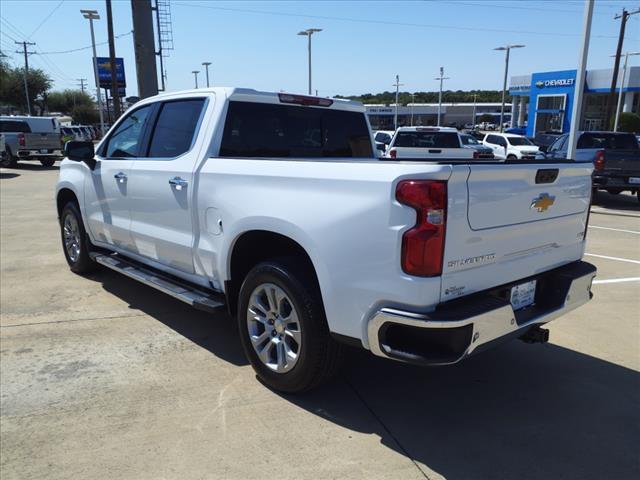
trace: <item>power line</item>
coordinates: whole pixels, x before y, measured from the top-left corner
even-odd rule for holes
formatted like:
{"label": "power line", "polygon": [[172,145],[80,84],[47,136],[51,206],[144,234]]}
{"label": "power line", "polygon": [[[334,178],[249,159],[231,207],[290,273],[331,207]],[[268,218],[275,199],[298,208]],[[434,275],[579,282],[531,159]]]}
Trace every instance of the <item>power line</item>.
{"label": "power line", "polygon": [[[38,52],[38,54],[50,55],[55,54],[61,54],[72,53],[93,48],[93,45],[88,45],[90,46],[82,47],[70,50],[60,51]],[[134,32],[132,31],[113,36],[118,39],[132,34]],[[108,41],[102,42],[96,43],[96,47],[97,46],[108,44]]]}
{"label": "power line", "polygon": [[51,11],[41,22],[29,36],[28,39],[31,39],[33,36],[44,24],[58,9],[64,2],[66,0],[61,0]]}
{"label": "power line", "polygon": [[[504,4],[492,4],[483,2],[479,3],[474,3],[455,0],[448,1],[438,0],[438,3],[442,3],[454,5],[488,8],[496,8],[518,10],[540,11],[548,13],[566,13],[579,14],[579,10],[571,10],[542,7],[536,7],[517,5],[512,4],[514,3]],[[599,12],[600,15],[608,15],[606,12]],[[432,0],[424,0],[427,1],[434,1]]]}
{"label": "power line", "polygon": [[19,36],[17,37],[27,38],[25,34],[5,18],[2,18],[1,21],[5,23],[5,25],[13,31],[15,35]]}
{"label": "power line", "polygon": [[[544,32],[521,30],[491,29],[483,27],[466,27],[450,25],[423,24],[404,22],[397,22],[381,20],[372,20],[346,17],[324,16],[270,11],[224,7],[205,5],[192,4],[184,2],[176,3],[172,4],[174,5],[186,7],[201,8],[242,13],[249,13],[267,15],[317,19],[326,20],[344,21],[358,23],[385,25],[402,26],[448,30],[473,31],[478,32],[507,33],[511,33],[523,35],[556,36],[561,37],[579,37],[582,35],[578,33]],[[595,38],[617,38],[616,36],[606,35],[591,35]]]}

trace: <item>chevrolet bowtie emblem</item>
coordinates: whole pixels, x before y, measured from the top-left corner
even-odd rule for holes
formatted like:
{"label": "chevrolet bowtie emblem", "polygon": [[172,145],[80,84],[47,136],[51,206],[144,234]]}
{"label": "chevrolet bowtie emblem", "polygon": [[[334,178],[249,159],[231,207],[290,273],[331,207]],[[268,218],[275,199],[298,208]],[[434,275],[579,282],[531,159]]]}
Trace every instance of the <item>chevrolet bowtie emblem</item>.
{"label": "chevrolet bowtie emblem", "polygon": [[535,208],[538,212],[542,212],[546,211],[549,207],[553,205],[555,201],[555,197],[551,196],[547,193],[541,193],[538,197],[534,198],[530,206],[530,210]]}

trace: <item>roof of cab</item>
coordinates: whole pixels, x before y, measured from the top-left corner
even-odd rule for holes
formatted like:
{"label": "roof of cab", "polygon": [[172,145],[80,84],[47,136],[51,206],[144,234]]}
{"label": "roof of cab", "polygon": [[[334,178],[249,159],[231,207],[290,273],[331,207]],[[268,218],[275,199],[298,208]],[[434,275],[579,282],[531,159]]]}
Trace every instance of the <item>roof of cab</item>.
{"label": "roof of cab", "polygon": [[309,106],[313,108],[328,108],[338,110],[345,110],[361,112],[365,111],[364,107],[362,103],[346,99],[327,97],[318,97],[285,92],[267,92],[248,88],[230,87],[208,87],[160,94],[156,96],[147,98],[140,101],[147,103],[155,99],[160,100],[179,98],[192,95],[203,94],[209,94],[224,95],[227,99],[237,101],[248,101],[260,103],[285,104],[290,104],[280,101],[279,94],[284,94],[303,97],[312,98],[330,99],[333,103],[329,106]]}
{"label": "roof of cab", "polygon": [[406,127],[399,127],[397,131],[436,131],[451,132],[455,132],[459,131],[456,128],[452,127],[428,126],[412,126]]}

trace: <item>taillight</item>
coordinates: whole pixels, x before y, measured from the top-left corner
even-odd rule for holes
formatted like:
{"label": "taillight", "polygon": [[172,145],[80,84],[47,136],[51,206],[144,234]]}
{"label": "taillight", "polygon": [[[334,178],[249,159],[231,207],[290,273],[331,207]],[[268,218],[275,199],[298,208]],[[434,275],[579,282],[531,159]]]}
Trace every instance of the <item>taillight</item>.
{"label": "taillight", "polygon": [[406,180],[399,183],[396,190],[396,200],[415,209],[417,213],[417,220],[415,225],[404,233],[402,242],[401,263],[404,272],[411,275],[427,277],[441,275],[444,253],[446,222],[447,186],[446,181],[424,180]]}
{"label": "taillight", "polygon": [[306,106],[315,106],[328,107],[333,104],[333,100],[325,98],[315,97],[311,96],[297,95],[283,93],[279,93],[278,96],[281,103],[296,104]]}
{"label": "taillight", "polygon": [[602,150],[600,150],[596,152],[596,158],[594,162],[594,168],[596,171],[600,171],[604,169],[605,163],[605,152]]}
{"label": "taillight", "polygon": [[391,149],[389,152],[389,156],[394,159],[397,157],[397,151],[395,149]]}
{"label": "taillight", "polygon": [[20,146],[25,146],[25,137],[23,133],[19,133],[18,136],[18,142]]}
{"label": "taillight", "polygon": [[474,151],[473,153],[473,157],[474,159],[478,159],[481,158],[481,155],[479,151]]}

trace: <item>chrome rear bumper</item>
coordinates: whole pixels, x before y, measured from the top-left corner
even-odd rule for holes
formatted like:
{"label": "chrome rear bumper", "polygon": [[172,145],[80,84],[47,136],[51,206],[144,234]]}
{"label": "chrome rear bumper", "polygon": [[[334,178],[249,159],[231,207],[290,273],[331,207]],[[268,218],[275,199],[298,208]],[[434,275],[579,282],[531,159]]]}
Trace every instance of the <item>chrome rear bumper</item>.
{"label": "chrome rear bumper", "polygon": [[[368,338],[371,351],[376,355],[407,362],[431,365],[441,365],[455,363],[477,351],[481,347],[524,334],[532,327],[549,322],[584,304],[592,298],[591,285],[597,271],[593,265],[580,261],[525,279],[493,289],[439,305],[435,311],[426,314],[416,313],[390,308],[383,308],[374,314],[368,323]],[[535,305],[518,311],[514,311],[506,294],[513,285],[534,279],[538,282]]]}

